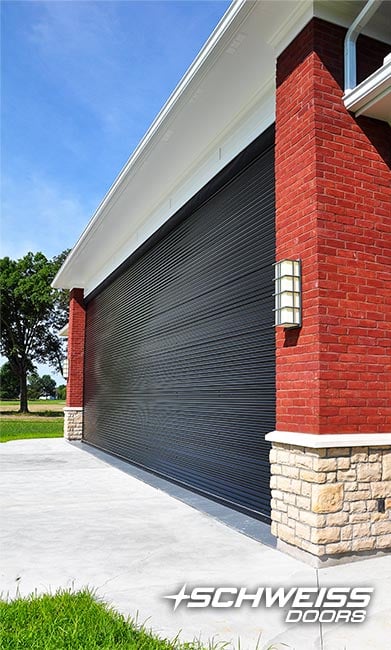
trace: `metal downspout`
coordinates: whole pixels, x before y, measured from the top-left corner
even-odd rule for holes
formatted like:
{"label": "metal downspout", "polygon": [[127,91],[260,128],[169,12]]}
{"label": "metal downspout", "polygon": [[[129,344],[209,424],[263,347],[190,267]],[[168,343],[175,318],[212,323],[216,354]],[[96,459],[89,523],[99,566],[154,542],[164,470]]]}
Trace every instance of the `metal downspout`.
{"label": "metal downspout", "polygon": [[378,8],[382,3],[382,0],[368,0],[361,12],[360,12],[351,25],[346,34],[344,44],[344,87],[345,93],[355,88],[357,84],[356,51],[356,45],[357,37]]}

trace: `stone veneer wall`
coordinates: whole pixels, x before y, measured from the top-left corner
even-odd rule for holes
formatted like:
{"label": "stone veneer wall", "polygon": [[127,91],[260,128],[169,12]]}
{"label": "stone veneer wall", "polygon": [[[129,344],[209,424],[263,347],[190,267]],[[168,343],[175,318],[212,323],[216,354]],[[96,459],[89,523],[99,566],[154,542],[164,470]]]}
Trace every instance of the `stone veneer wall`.
{"label": "stone veneer wall", "polygon": [[[282,541],[308,552],[319,558],[353,552],[384,550],[391,547],[391,447],[359,447],[317,449],[274,443],[270,453],[272,500],[272,533]],[[379,512],[379,499],[385,499],[385,513]]]}
{"label": "stone veneer wall", "polygon": [[83,431],[83,407],[78,408],[76,407],[64,407],[64,437],[68,440],[81,440]]}

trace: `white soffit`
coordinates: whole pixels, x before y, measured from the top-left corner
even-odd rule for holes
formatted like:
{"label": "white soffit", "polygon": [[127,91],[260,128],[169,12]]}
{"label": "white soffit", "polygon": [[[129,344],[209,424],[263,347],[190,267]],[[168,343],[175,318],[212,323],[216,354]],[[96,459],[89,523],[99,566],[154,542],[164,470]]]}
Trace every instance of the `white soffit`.
{"label": "white soffit", "polygon": [[[348,28],[366,4],[367,0],[314,0],[314,15],[328,21]],[[361,33],[386,43],[391,43],[390,16],[390,0],[383,0],[383,2],[365,26]]]}
{"label": "white soffit", "polygon": [[353,89],[345,92],[343,99],[345,105],[348,110],[354,112],[356,116],[363,115],[391,123],[391,54],[386,59],[382,67],[377,70],[371,75]]}
{"label": "white soffit", "polygon": [[[223,18],[112,186],[54,280],[53,286],[67,288],[82,287],[87,295],[238,153],[274,121],[275,50],[269,38],[278,33],[285,22],[291,26],[292,11],[295,10],[302,27],[309,18],[305,14],[313,4],[308,0],[282,0],[276,3],[267,0],[251,1],[235,0]],[[301,5],[306,11],[296,11]]]}
{"label": "white soffit", "polygon": [[[85,296],[90,293],[237,154],[273,123],[275,112],[275,61],[278,54],[315,14],[313,0],[280,0],[274,3],[267,0],[235,0],[230,7],[120,173],[53,281],[53,286],[60,288],[84,288]],[[323,5],[328,3],[318,2],[314,5],[318,14]],[[354,5],[360,4],[340,1],[337,5]],[[344,16],[347,25],[351,18]]]}

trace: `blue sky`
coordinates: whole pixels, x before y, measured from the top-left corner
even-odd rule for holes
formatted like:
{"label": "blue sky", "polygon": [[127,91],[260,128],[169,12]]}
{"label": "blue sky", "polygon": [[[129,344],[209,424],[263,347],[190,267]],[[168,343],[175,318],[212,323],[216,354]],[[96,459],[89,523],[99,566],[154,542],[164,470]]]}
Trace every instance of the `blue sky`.
{"label": "blue sky", "polygon": [[223,0],[107,1],[69,0],[41,2],[36,0],[1,2],[2,22],[2,83],[1,254],[17,259],[29,251],[41,251],[50,257],[73,245],[107,190],[164,103],[228,7],[230,2]]}

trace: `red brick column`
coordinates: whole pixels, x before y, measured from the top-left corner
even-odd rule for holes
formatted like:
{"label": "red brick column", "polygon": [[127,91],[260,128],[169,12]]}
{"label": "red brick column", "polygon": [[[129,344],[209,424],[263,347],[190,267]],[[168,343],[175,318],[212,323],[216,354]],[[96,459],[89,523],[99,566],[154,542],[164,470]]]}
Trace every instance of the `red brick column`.
{"label": "red brick column", "polygon": [[[390,128],[386,123],[362,117],[357,119],[346,110],[343,103],[343,28],[314,18],[280,56],[277,63],[276,130],[276,259],[302,258],[303,313],[301,330],[277,331],[277,431],[267,435],[274,445],[271,454],[272,532],[278,539],[279,548],[302,555],[317,566],[346,554],[381,551],[391,547],[391,408],[390,400],[391,390],[391,225]],[[380,66],[389,48],[361,36],[358,42],[359,82]]]}
{"label": "red brick column", "polygon": [[[386,123],[366,118],[355,119],[343,106],[343,51],[345,29],[314,18],[279,57],[277,65],[276,132],[276,197],[277,259],[301,257],[303,278],[303,325],[301,331],[277,332],[277,430],[310,433],[371,433],[391,431],[391,364],[390,357],[391,287],[390,128]],[[360,37],[358,50],[359,80],[380,66],[388,48],[368,38]]]}
{"label": "red brick column", "polygon": [[85,331],[86,316],[83,298],[83,289],[75,288],[70,291],[69,318],[68,341],[68,368],[67,395],[65,412],[64,433],[65,437],[69,439],[81,439],[82,435],[83,401],[84,361]]}

